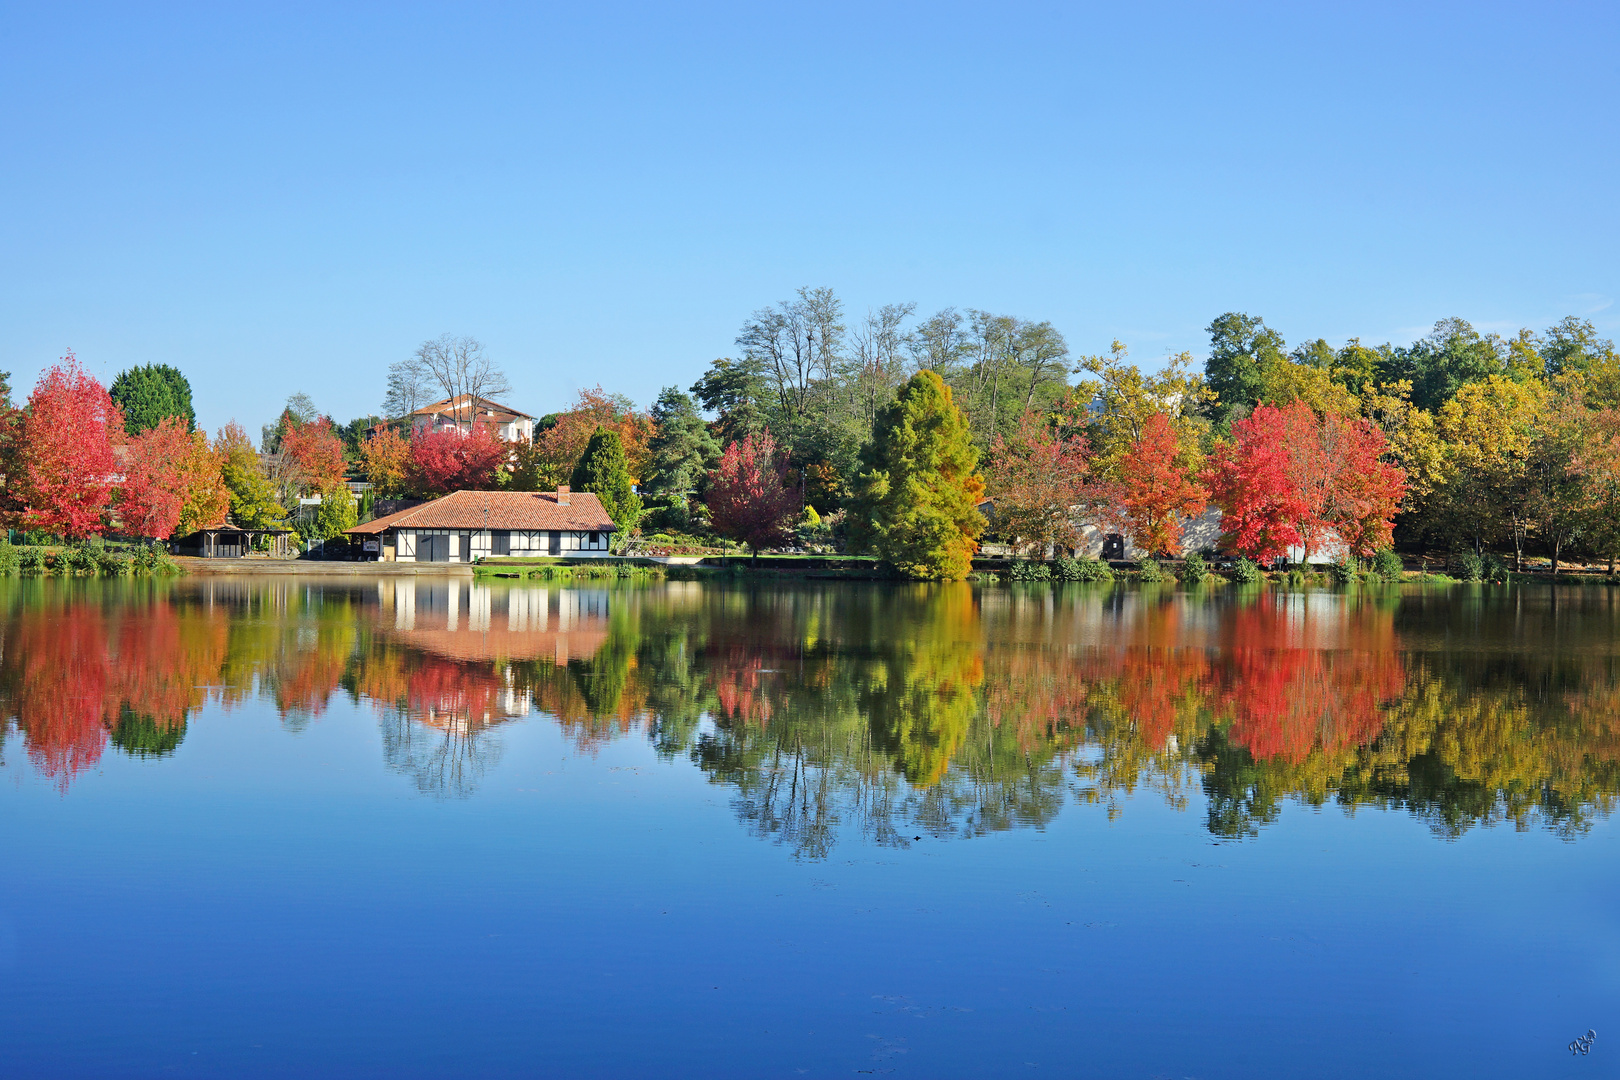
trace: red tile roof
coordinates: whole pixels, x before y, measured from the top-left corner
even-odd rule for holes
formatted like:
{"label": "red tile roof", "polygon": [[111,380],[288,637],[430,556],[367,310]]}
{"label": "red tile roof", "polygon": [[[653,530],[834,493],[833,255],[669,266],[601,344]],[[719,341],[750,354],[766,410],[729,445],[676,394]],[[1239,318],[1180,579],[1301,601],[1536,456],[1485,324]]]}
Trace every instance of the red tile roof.
{"label": "red tile roof", "polygon": [[486,528],[503,530],[613,531],[614,525],[595,494],[575,492],[570,495],[570,505],[558,506],[556,492],[529,492],[464,490],[357,526],[347,531],[353,534],[377,534],[395,528],[479,530]]}

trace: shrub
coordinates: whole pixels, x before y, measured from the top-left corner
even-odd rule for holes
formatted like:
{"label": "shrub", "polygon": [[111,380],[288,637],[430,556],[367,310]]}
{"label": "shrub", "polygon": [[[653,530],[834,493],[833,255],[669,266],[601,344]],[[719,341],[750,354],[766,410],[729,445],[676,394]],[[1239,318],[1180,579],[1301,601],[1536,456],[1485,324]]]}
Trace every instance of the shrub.
{"label": "shrub", "polygon": [[1495,553],[1486,553],[1481,561],[1481,574],[1482,580],[1492,583],[1507,584],[1510,579],[1510,572],[1504,560]]}
{"label": "shrub", "polygon": [[58,554],[56,562],[56,572],[63,576],[76,576],[80,574],[92,573],[97,569],[94,555],[87,545],[75,544],[63,548]]}
{"label": "shrub", "polygon": [[1192,552],[1185,557],[1179,570],[1178,576],[1182,583],[1189,585],[1196,585],[1202,582],[1208,573],[1208,566],[1203,557],[1197,552]]}
{"label": "shrub", "polygon": [[1010,565],[1006,573],[1009,581],[1045,581],[1051,578],[1051,567],[1043,561],[1031,560],[1018,560]]}
{"label": "shrub", "polygon": [[1229,572],[1230,578],[1234,583],[1247,585],[1256,583],[1262,580],[1262,572],[1258,564],[1248,558],[1244,557],[1238,559]]}
{"label": "shrub", "polygon": [[1145,556],[1137,561],[1136,570],[1139,580],[1143,582],[1160,582],[1166,580],[1168,576],[1161,565],[1154,559]]}
{"label": "shrub", "polygon": [[19,571],[26,575],[37,575],[47,573],[46,552],[42,547],[30,545],[21,548],[18,553]]}
{"label": "shrub", "polygon": [[1478,582],[1484,580],[1482,559],[1474,552],[1465,550],[1452,553],[1447,564],[1447,571],[1452,577],[1465,582]]}
{"label": "shrub", "polygon": [[1352,584],[1357,580],[1358,572],[1351,558],[1343,557],[1330,565],[1328,573],[1334,583],[1341,586]]}
{"label": "shrub", "polygon": [[1307,583],[1307,575],[1304,568],[1302,566],[1292,568],[1287,571],[1286,578],[1287,584],[1291,587],[1297,588],[1302,587]]}
{"label": "shrub", "polygon": [[164,548],[156,544],[143,547],[138,550],[131,561],[131,572],[140,575],[153,575],[179,573],[179,566]]}
{"label": "shrub", "polygon": [[1098,559],[1086,557],[1071,558],[1066,556],[1057,558],[1053,566],[1053,576],[1059,580],[1077,582],[1107,582],[1113,580],[1113,573],[1107,564]]}
{"label": "shrub", "polygon": [[102,576],[113,577],[121,577],[131,574],[133,560],[128,554],[114,549],[107,548],[103,546],[94,552],[98,571]]}
{"label": "shrub", "polygon": [[0,575],[8,576],[19,571],[19,556],[18,549],[7,540],[0,540]]}
{"label": "shrub", "polygon": [[1401,559],[1393,550],[1385,549],[1375,555],[1372,571],[1373,576],[1384,582],[1400,582],[1404,571],[1404,565]]}

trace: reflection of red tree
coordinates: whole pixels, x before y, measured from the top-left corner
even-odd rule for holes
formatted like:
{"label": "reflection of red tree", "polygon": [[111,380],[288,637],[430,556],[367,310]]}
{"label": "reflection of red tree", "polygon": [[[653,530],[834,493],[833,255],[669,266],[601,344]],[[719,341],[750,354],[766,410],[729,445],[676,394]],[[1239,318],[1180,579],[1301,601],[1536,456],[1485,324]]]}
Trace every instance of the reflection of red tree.
{"label": "reflection of red tree", "polygon": [[786,663],[797,663],[797,658],[787,660],[773,651],[755,644],[733,641],[714,644],[705,652],[709,680],[719,705],[722,719],[765,726],[778,711],[770,692],[775,685],[774,673]]}
{"label": "reflection of red tree", "polygon": [[504,687],[487,666],[464,665],[431,656],[423,656],[407,677],[406,695],[408,708],[419,719],[437,726],[456,720],[483,725],[506,717],[499,701]]}
{"label": "reflection of red tree", "polygon": [[181,614],[168,602],[120,609],[118,616],[108,616],[99,604],[79,603],[24,609],[9,625],[3,663],[10,708],[26,736],[30,757],[41,772],[65,785],[77,774],[96,764],[105,748],[108,733],[126,709],[166,729],[184,724],[190,711],[200,705],[207,685],[217,677],[224,659],[227,635],[226,620],[192,612]]}
{"label": "reflection of red tree", "polygon": [[1347,613],[1348,617],[1326,620],[1288,609],[1289,598],[1272,598],[1232,612],[1223,639],[1231,644],[1217,665],[1217,709],[1228,711],[1232,719],[1231,738],[1247,747],[1257,759],[1277,758],[1299,765],[1317,748],[1330,754],[1370,743],[1383,729],[1382,705],[1400,696],[1405,684],[1405,669],[1395,649],[1392,616],[1369,608]]}
{"label": "reflection of red tree", "polygon": [[6,651],[7,666],[16,665],[12,707],[28,741],[28,753],[38,769],[64,786],[77,774],[98,762],[106,743],[108,723],[117,719],[116,708],[109,716],[107,706],[108,653],[106,622],[99,609],[84,604],[61,611],[27,610],[13,625]]}

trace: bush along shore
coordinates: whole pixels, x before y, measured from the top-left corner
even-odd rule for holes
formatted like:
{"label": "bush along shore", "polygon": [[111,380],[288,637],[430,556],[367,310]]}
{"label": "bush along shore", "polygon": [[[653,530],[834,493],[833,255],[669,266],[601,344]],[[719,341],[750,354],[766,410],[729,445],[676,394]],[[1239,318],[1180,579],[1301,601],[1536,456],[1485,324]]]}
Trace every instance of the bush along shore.
{"label": "bush along shore", "polygon": [[0,539],[0,575],[76,577],[143,577],[179,574],[184,572],[166,550],[156,545],[116,546],[97,541],[59,545],[14,544]]}
{"label": "bush along shore", "polygon": [[1512,572],[1504,559],[1493,553],[1475,554],[1470,551],[1452,555],[1442,564],[1421,562],[1417,568],[1408,568],[1399,554],[1386,549],[1370,559],[1346,559],[1330,564],[1261,566],[1253,560],[1192,553],[1179,560],[1142,559],[1133,563],[1107,562],[1098,559],[1061,557],[1050,559],[976,560],[973,579],[980,582],[1124,583],[1151,584],[1175,582],[1187,587],[1220,584],[1276,586],[1298,588],[1409,583],[1503,585],[1514,582],[1582,586],[1620,586],[1620,576],[1603,570],[1573,571],[1566,566],[1556,576],[1533,565],[1520,572]]}

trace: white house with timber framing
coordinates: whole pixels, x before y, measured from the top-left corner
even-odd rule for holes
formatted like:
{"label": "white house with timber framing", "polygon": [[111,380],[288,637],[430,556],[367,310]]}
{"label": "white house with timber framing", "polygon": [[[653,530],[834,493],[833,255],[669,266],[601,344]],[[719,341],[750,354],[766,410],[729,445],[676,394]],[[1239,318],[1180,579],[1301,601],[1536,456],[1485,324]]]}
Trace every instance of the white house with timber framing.
{"label": "white house with timber framing", "polygon": [[355,526],[347,534],[360,539],[364,548],[382,561],[419,562],[470,562],[485,556],[553,556],[587,558],[608,556],[614,525],[594,493],[573,493],[565,485],[552,492],[481,491],[465,490]]}

